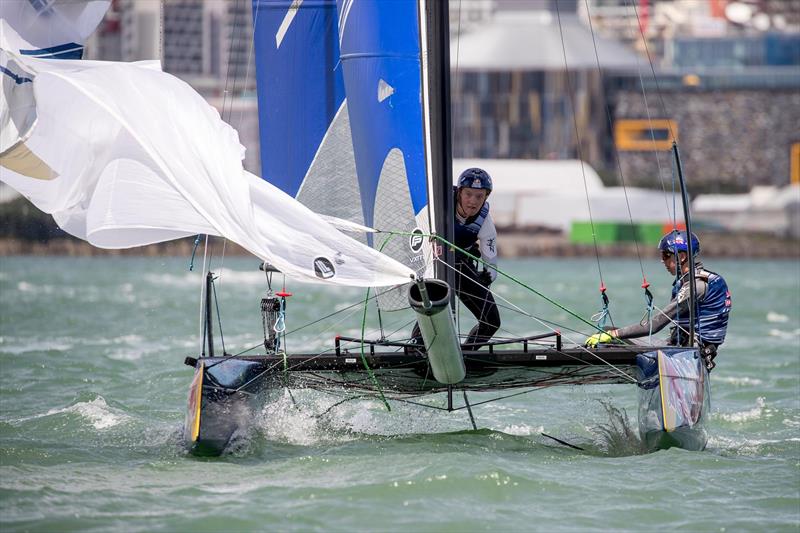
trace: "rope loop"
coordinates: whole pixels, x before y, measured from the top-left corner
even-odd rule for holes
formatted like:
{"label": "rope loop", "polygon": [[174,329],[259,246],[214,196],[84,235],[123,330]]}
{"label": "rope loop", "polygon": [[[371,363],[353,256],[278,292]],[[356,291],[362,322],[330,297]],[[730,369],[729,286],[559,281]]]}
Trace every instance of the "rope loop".
{"label": "rope loop", "polygon": [[201,239],[201,235],[198,234],[194,242],[193,249],[191,255],[189,267],[188,271],[193,271],[195,255]]}
{"label": "rope loop", "polygon": [[283,333],[286,329],[285,320],[285,297],[282,297],[280,301],[280,305],[277,319],[273,328],[275,332],[279,334]]}

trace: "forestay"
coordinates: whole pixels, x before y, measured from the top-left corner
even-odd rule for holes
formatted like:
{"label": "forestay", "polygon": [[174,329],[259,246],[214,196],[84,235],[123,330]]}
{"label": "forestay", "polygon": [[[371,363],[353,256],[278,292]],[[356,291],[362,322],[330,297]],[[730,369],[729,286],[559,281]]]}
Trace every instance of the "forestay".
{"label": "forestay", "polygon": [[216,111],[182,80],[161,71],[157,62],[125,64],[109,62],[33,59],[2,49],[3,112],[19,123],[17,139],[5,139],[0,159],[2,179],[54,217],[60,228],[101,248],[124,248],[159,242],[201,233],[223,236],[239,244],[295,279],[359,286],[387,286],[407,282],[413,271],[344,235],[298,202],[242,168],[243,150],[236,131],[223,122]]}
{"label": "forestay", "polygon": [[[430,250],[421,234],[430,232],[426,130],[424,112],[424,70],[420,7],[416,1],[392,2],[363,2],[324,0],[303,3],[289,0],[253,0],[253,10],[261,137],[262,177],[318,212],[401,235],[386,241],[386,235],[361,237],[374,246],[421,273],[430,263]],[[382,309],[408,305],[404,293],[393,303],[381,298]]]}

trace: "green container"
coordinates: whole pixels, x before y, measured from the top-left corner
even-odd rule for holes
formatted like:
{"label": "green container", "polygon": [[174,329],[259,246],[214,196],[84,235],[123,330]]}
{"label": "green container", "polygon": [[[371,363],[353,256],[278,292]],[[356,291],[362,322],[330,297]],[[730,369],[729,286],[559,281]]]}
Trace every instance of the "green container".
{"label": "green container", "polygon": [[[636,242],[643,245],[653,245],[657,244],[662,235],[663,223],[637,223],[632,225],[628,222],[599,221],[594,223],[594,231],[597,244],[631,243]],[[574,244],[594,244],[595,240],[592,236],[592,224],[587,221],[572,221],[569,241]]]}
{"label": "green container", "polygon": [[660,223],[641,223],[637,225],[639,234],[638,237],[638,242],[643,245],[656,247],[664,233],[664,224]]}
{"label": "green container", "polygon": [[[612,244],[618,241],[618,224],[614,222],[594,222],[594,231],[597,244]],[[593,244],[595,240],[592,235],[592,226],[590,222],[577,221],[573,221],[571,227],[570,238],[570,242],[574,244]]]}

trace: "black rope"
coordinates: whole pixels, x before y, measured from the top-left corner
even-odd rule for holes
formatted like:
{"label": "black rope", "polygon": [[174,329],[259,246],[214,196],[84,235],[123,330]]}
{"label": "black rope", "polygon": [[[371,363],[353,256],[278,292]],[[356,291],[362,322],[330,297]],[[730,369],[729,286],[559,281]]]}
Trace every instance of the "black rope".
{"label": "black rope", "polygon": [[[631,228],[634,229],[634,224],[625,180],[618,149],[616,143],[612,143],[614,155],[620,178],[624,194]],[[602,79],[602,73],[597,46],[595,33],[593,27],[592,20],[589,8],[588,0],[584,0],[585,7],[587,12],[587,17],[592,38],[598,75],[599,79]],[[645,277],[641,255],[639,247],[639,239],[637,233],[634,231],[634,242],[642,276]],[[604,108],[609,129],[613,130],[613,123],[607,99],[604,99]]]}
{"label": "black rope", "polygon": [[573,124],[575,130],[576,140],[576,150],[581,166],[588,211],[592,233],[597,265],[600,280],[601,292],[605,290],[599,252],[588,189],[581,146],[581,139],[577,122],[577,116],[576,105],[574,101],[574,92],[570,80],[570,75],[563,32],[563,28],[560,15],[559,2],[556,0],[555,4],[560,34],[561,44],[565,67],[565,78],[567,89],[568,99],[572,108]]}
{"label": "black rope", "polygon": [[462,389],[463,396],[464,400],[469,416],[473,429],[477,431],[477,427],[475,419],[467,396],[467,391]]}
{"label": "black rope", "polygon": [[212,286],[214,300],[217,314],[220,336],[222,347],[223,352],[223,356],[226,356],[227,354],[225,346],[224,336],[219,305],[219,301],[217,296],[216,287],[214,282],[216,278],[212,280],[211,286]]}
{"label": "black rope", "polygon": [[555,437],[542,432],[541,435],[545,437],[549,438],[559,443],[570,448],[582,451],[586,451],[582,448]]}

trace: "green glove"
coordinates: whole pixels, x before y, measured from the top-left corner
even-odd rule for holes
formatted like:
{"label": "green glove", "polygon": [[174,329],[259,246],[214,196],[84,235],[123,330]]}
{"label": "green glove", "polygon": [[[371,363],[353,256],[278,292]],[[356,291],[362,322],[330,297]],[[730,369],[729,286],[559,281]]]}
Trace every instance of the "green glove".
{"label": "green glove", "polygon": [[614,337],[607,333],[603,332],[604,333],[598,333],[591,336],[586,340],[585,345],[589,347],[595,347],[599,344],[607,344],[613,341]]}

